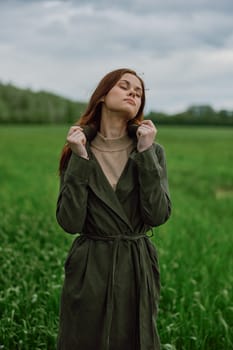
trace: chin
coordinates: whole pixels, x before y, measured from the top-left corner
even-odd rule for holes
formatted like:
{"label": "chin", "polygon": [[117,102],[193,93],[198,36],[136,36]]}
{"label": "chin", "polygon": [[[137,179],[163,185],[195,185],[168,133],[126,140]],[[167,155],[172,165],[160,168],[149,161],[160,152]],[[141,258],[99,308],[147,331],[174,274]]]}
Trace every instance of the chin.
{"label": "chin", "polygon": [[136,114],[136,112],[134,111],[131,110],[133,109],[129,109],[125,110],[125,116],[124,116],[127,121],[129,121],[135,118]]}
{"label": "chin", "polygon": [[127,119],[128,121],[133,120],[136,116],[136,114],[134,113],[130,113],[127,117]]}
{"label": "chin", "polygon": [[134,119],[134,116],[130,115],[126,115],[122,117],[124,118],[126,122],[128,122]]}

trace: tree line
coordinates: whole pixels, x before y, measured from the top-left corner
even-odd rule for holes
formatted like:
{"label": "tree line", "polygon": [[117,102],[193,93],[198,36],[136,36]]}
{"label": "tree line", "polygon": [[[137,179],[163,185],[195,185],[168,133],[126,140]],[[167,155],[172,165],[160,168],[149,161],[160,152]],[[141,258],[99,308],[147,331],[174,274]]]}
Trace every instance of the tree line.
{"label": "tree line", "polygon": [[40,123],[54,123],[58,124],[67,123],[72,123],[77,120],[84,111],[87,103],[76,102],[49,92],[44,91],[34,92],[29,89],[22,89],[10,84],[4,84],[0,83],[0,123],[13,123],[17,124],[24,123],[33,123],[37,124]]}
{"label": "tree line", "polygon": [[[8,124],[12,123],[16,124],[27,123],[34,124],[51,123],[62,124],[66,123],[71,124],[78,120],[86,108],[86,102],[79,102],[68,99],[49,92],[43,91],[35,92],[30,89],[22,89],[10,84],[4,84],[0,82],[0,124]],[[216,112],[211,106],[205,105],[199,106],[190,106],[185,112],[169,115],[161,112],[151,111],[145,117],[152,120],[157,124],[178,125],[214,125],[233,126],[233,111],[221,110]]]}

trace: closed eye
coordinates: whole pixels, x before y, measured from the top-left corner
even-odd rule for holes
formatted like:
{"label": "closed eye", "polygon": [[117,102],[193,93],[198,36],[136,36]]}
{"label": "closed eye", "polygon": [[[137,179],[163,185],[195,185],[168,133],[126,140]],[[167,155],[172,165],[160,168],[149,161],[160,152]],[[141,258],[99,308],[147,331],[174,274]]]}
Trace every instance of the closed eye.
{"label": "closed eye", "polygon": [[[128,90],[129,88],[129,87],[124,85],[120,85],[118,86],[124,90]],[[136,96],[140,98],[142,97],[142,94],[138,91],[136,89]]]}
{"label": "closed eye", "polygon": [[129,89],[128,88],[127,86],[123,85],[119,85],[119,87],[125,90]]}

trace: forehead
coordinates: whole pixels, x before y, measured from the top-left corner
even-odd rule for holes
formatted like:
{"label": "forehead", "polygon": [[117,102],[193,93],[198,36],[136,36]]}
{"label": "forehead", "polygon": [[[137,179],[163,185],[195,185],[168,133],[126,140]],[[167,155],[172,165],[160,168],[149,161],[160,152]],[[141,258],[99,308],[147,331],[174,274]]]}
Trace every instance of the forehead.
{"label": "forehead", "polygon": [[135,87],[142,89],[142,85],[139,79],[134,75],[129,73],[124,73],[126,74],[123,74],[121,78],[120,77],[119,81],[126,81],[128,82]]}

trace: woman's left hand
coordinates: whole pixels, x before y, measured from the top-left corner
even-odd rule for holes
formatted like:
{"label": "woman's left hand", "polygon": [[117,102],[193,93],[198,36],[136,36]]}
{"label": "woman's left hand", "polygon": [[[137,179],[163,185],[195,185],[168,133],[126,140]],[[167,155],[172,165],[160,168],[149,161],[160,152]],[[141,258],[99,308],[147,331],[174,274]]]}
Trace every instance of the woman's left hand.
{"label": "woman's left hand", "polygon": [[157,129],[156,128],[151,120],[145,120],[141,122],[140,126],[139,126],[136,134],[138,139],[137,148],[139,152],[142,152],[147,149],[153,144],[155,137],[157,133]]}

